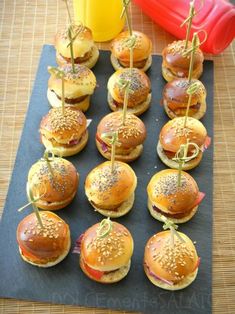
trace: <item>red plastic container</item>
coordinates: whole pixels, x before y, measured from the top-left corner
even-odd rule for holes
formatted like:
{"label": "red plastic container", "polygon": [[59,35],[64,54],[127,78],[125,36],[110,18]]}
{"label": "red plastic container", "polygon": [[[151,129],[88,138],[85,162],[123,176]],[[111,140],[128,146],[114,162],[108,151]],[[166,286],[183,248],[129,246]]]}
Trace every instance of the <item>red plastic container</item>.
{"label": "red plastic container", "polygon": [[[235,6],[224,0],[205,0],[203,7],[195,17],[194,17],[191,30],[191,38],[194,31],[195,32],[203,29],[207,32],[208,37],[205,43],[201,47],[202,50],[209,53],[216,54],[221,52],[231,43],[235,36]],[[139,5],[144,12],[151,17],[154,21],[179,39],[185,38],[186,32],[186,27],[180,27],[181,23],[185,20],[188,15],[190,0],[134,0],[135,3]],[[201,7],[201,0],[195,0],[195,7],[196,11]],[[204,34],[198,34],[201,35],[203,38]]]}

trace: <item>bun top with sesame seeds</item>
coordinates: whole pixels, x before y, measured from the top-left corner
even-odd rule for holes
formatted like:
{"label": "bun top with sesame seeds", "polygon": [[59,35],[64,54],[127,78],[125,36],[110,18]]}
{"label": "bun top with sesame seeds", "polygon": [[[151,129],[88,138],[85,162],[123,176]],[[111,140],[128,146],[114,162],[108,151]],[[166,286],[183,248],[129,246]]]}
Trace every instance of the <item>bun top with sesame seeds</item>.
{"label": "bun top with sesame seeds", "polygon": [[[64,80],[64,94],[65,98],[72,99],[81,97],[87,95],[92,95],[96,86],[96,78],[93,72],[87,66],[75,64],[75,73],[73,73],[72,64],[67,64],[58,68],[65,73]],[[48,82],[48,88],[54,91],[61,99],[62,95],[62,82],[60,78],[58,78],[52,73]]]}
{"label": "bun top with sesame seeds", "polygon": [[132,256],[134,247],[134,243],[131,234],[126,227],[114,221],[110,221],[111,225],[111,229],[107,234],[102,236],[102,231],[99,235],[100,222],[87,229],[83,236],[81,243],[81,257],[87,265],[96,270],[103,271],[111,271],[116,270],[128,264]]}
{"label": "bun top with sesame seeds", "polygon": [[47,115],[43,117],[40,126],[40,133],[44,136],[49,139],[55,139],[58,143],[63,144],[67,144],[73,140],[79,140],[86,130],[87,126],[87,121],[85,115],[79,110],[74,110],[70,108],[66,107],[64,115],[62,113],[62,108],[52,108]]}
{"label": "bun top with sesame seeds", "polygon": [[[132,31],[133,35],[136,36],[136,42],[133,51],[133,60],[134,62],[141,61],[148,58],[151,54],[152,50],[152,43],[148,36],[141,32],[137,31]],[[125,43],[129,36],[129,32],[127,31],[123,31],[125,32],[122,32],[112,41],[111,46],[111,50],[113,55],[119,60],[123,62],[128,62],[130,58],[130,50],[126,44]]]}
{"label": "bun top with sesame seeds", "polygon": [[[190,54],[186,56],[182,56],[185,51],[184,46],[185,48],[185,40],[179,40],[171,43],[167,46],[164,49],[162,53],[163,58],[163,62],[166,66],[175,70],[176,71],[180,71],[181,70],[187,73],[189,68],[190,62]],[[204,58],[202,51],[201,51],[199,47],[195,52],[193,68],[193,70],[197,69],[198,67],[202,65]],[[193,43],[189,42],[188,43],[188,49],[190,49]]]}
{"label": "bun top with sesame seeds", "polygon": [[131,69],[127,68],[123,68],[116,71],[109,79],[107,87],[109,92],[114,100],[119,103],[123,104],[124,102],[125,89],[118,83],[123,80],[126,81],[130,81],[130,88],[129,86],[130,91],[128,99],[128,107],[134,107],[142,102],[146,100],[150,92],[150,81],[147,75],[142,71],[136,68]]}
{"label": "bun top with sesame seeds", "polygon": [[[97,130],[97,135],[101,140],[101,134],[105,133],[118,131],[118,141],[120,145],[120,148],[127,148],[125,149],[133,148],[143,143],[146,137],[146,129],[144,124],[141,119],[131,114],[127,114],[126,119],[125,125],[122,125],[122,116],[123,116],[122,112],[114,112],[109,114],[102,118],[98,125]],[[108,140],[102,139],[108,146],[111,146]]]}
{"label": "bun top with sesame seeds", "polygon": [[43,201],[51,203],[56,202],[62,202],[71,197],[77,191],[79,176],[76,169],[73,164],[69,161],[65,159],[57,157],[53,157],[48,161],[42,158],[34,164],[33,164],[29,171],[28,176],[28,183],[31,188],[32,193],[36,198],[36,195],[40,196],[40,201],[44,202]]}
{"label": "bun top with sesame seeds", "polygon": [[127,164],[119,161],[115,161],[113,172],[111,161],[107,161],[92,169],[91,171],[87,176],[85,183],[85,191],[88,198],[91,201],[98,207],[110,209],[118,206],[129,198],[135,190],[137,183],[137,179],[135,174],[132,168]]}
{"label": "bun top with sesame seeds", "polygon": [[195,271],[198,266],[199,260],[196,249],[193,243],[188,236],[187,237],[184,233],[178,232],[181,237],[185,242],[181,242],[175,235],[174,240],[174,244],[172,243],[171,236],[171,231],[167,230],[158,233],[151,237],[148,241],[145,248],[144,258],[144,262],[146,265],[150,274],[157,276],[160,279],[170,282],[174,284],[179,282],[189,275]]}
{"label": "bun top with sesame seeds", "polygon": [[24,254],[33,256],[37,260],[48,260],[56,258],[63,254],[65,250],[67,250],[68,245],[68,241],[70,241],[70,234],[69,227],[60,217],[53,213],[48,211],[40,212],[40,214],[43,225],[43,229],[40,225],[34,212],[24,218],[19,224],[17,230],[17,241],[21,250]]}
{"label": "bun top with sesame seeds", "polygon": [[[165,151],[176,152],[180,149],[180,145],[188,143],[187,142],[188,139],[190,143],[195,143],[201,148],[204,144],[206,140],[207,135],[207,131],[203,124],[198,120],[194,118],[190,117],[187,118],[187,123],[185,128],[184,125],[185,117],[177,117],[167,122],[162,128],[160,132],[159,139],[160,143]],[[190,151],[191,146],[188,150]]]}
{"label": "bun top with sesame seeds", "polygon": [[[77,33],[79,33],[77,37],[75,39],[73,43],[73,48],[74,58],[81,57],[82,57],[94,46],[94,42],[92,37],[92,33],[90,29],[89,28],[82,25],[74,25],[73,23],[72,28],[72,34],[73,38]],[[71,58],[71,54],[69,45],[70,41],[68,33],[68,28],[64,28],[64,29],[58,31],[55,37],[55,45],[56,51],[64,57],[69,58]]]}
{"label": "bun top with sesame seeds", "polygon": [[199,196],[199,190],[196,182],[191,175],[183,171],[181,173],[181,186],[178,186],[178,170],[170,169],[165,169],[155,174],[151,179],[147,187],[148,196],[152,204],[164,212],[169,213],[184,213],[189,211],[194,207]]}

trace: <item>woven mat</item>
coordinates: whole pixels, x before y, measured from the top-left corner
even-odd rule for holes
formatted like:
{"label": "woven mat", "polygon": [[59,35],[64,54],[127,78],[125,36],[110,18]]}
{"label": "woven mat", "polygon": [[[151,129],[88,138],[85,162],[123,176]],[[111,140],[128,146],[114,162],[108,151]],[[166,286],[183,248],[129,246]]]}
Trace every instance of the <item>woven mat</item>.
{"label": "woven mat", "polygon": [[[38,0],[27,1],[0,0],[0,67],[1,71],[0,82],[0,206],[0,215],[4,204],[23,124],[42,46],[45,43],[52,43],[53,37],[57,29],[65,24],[64,18],[66,14],[63,1],[57,0],[52,1]],[[207,54],[206,58],[215,60],[215,131],[214,138],[215,148],[214,171],[215,180],[214,193],[214,219],[213,252],[213,313],[235,313],[235,195],[235,111],[234,107],[235,101],[235,55],[234,51],[235,45],[233,44],[221,55],[214,57]],[[71,306],[51,305],[35,302],[29,302],[5,299],[0,299],[0,313],[73,313],[128,313],[124,312],[80,308]],[[154,53],[160,53],[166,44],[173,41],[173,37],[154,24],[137,8],[133,5],[131,10],[134,28],[144,32],[149,35],[153,42]],[[108,44],[99,44],[99,48],[108,49]]]}

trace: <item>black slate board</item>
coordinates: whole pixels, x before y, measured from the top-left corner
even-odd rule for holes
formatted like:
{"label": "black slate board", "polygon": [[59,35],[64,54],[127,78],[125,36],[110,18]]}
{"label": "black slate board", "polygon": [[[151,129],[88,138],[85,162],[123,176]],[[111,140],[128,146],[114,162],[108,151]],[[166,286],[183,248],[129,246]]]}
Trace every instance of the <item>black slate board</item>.
{"label": "black slate board", "polygon": [[[134,237],[135,247],[131,270],[127,277],[119,283],[107,286],[91,281],[83,274],[78,265],[78,255],[72,253],[61,263],[53,268],[45,269],[34,267],[22,261],[18,253],[18,248],[15,237],[15,231],[19,222],[23,217],[31,212],[30,208],[18,214],[16,209],[26,203],[25,185],[29,168],[42,156],[44,149],[40,143],[38,129],[41,118],[48,112],[49,108],[46,94],[48,77],[47,65],[55,65],[55,52],[53,47],[46,45],[43,50],[33,90],[13,172],[0,228],[0,296],[13,298],[42,301],[56,303],[137,311],[145,313],[211,313],[212,215],[213,145],[206,151],[201,165],[191,172],[198,183],[201,191],[206,192],[206,196],[201,205],[198,213],[189,223],[180,226],[180,230],[190,236],[197,244],[198,253],[201,258],[201,263],[198,276],[195,282],[185,290],[176,292],[164,291],[152,285],[146,277],[143,271],[142,265],[144,246],[149,237],[161,230],[162,225],[151,217],[146,206],[146,185],[154,173],[165,168],[158,158],[155,149],[160,129],[169,120],[159,104],[163,87],[165,83],[161,76],[161,57],[153,55],[153,64],[148,73],[152,83],[152,99],[151,109],[141,117],[146,125],[148,133],[143,156],[132,164],[138,178],[138,184],[135,203],[131,213],[117,220],[128,227]],[[97,124],[102,116],[110,112],[106,100],[106,88],[107,80],[113,72],[109,59],[109,52],[102,51],[98,63],[94,69],[99,86],[92,98],[92,105],[86,115],[93,120],[89,127],[90,137],[87,147],[79,154],[69,159],[75,164],[81,176],[79,190],[73,203],[66,208],[57,212],[71,226],[72,240],[73,245],[78,236],[88,227],[101,220],[102,216],[92,210],[84,194],[84,181],[87,174],[93,167],[104,161],[97,151],[95,145],[95,133]],[[208,91],[208,109],[203,121],[211,137],[213,133],[213,63],[205,60],[202,80]]]}

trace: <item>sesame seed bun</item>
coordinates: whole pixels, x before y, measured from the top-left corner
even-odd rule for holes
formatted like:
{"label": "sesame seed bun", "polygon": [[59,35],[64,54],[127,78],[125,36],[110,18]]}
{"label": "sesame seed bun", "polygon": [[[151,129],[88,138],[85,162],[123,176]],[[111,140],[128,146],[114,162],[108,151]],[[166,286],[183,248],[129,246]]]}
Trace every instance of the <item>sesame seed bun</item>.
{"label": "sesame seed bun", "polygon": [[189,112],[188,116],[192,117],[199,120],[203,117],[206,111],[206,90],[204,86],[201,81],[194,79],[189,83],[188,79],[184,78],[176,79],[166,84],[163,90],[163,100],[164,108],[168,116],[172,119],[176,117],[185,116],[186,113],[189,96],[187,93],[187,90],[190,85],[197,82],[199,86],[198,90],[193,94],[192,94],[190,107],[189,108]]}
{"label": "sesame seed bun", "polygon": [[128,112],[134,114],[139,115],[148,109],[150,104],[151,98],[151,92],[150,94],[151,87],[150,81],[146,74],[142,71],[136,68],[132,69],[132,74],[129,68],[120,69],[113,74],[109,79],[107,87],[108,89],[108,100],[110,108],[114,111],[121,110],[123,109],[125,92],[123,88],[118,84],[119,80],[130,80],[131,82],[130,87],[131,93],[129,93],[127,109]]}
{"label": "sesame seed bun", "polygon": [[20,222],[18,226],[16,235],[20,253],[23,260],[33,265],[41,267],[50,267],[55,265],[62,261],[67,255],[69,251],[71,243],[69,226],[58,216],[50,212],[46,211],[40,214],[41,218],[44,228],[42,229],[39,224],[36,217],[35,212],[27,216]]}
{"label": "sesame seed bun", "polygon": [[127,164],[119,161],[115,161],[114,165],[114,169],[112,173],[112,165],[110,161],[106,161],[93,169],[90,172],[87,176],[85,182],[85,192],[88,199],[92,206],[99,212],[109,217],[118,217],[122,216],[128,212],[132,207],[134,200],[134,192],[136,188],[137,184],[137,178],[134,172],[131,167]]}
{"label": "sesame seed bun", "polygon": [[100,237],[97,232],[101,224],[98,223],[87,229],[82,238],[81,243],[80,264],[83,271],[87,274],[85,270],[84,264],[93,270],[96,270],[102,272],[116,272],[117,270],[121,270],[121,273],[117,274],[118,276],[114,276],[107,281],[105,277],[103,279],[103,275],[107,275],[107,273],[102,275],[99,279],[95,278],[91,274],[89,277],[97,281],[102,282],[109,283],[115,282],[125,277],[129,271],[131,258],[133,253],[134,247],[134,243],[131,234],[126,227],[116,222],[111,221],[112,229],[106,236]]}
{"label": "sesame seed bun", "polygon": [[52,108],[47,115],[43,117],[40,125],[40,129],[41,139],[44,146],[52,152],[62,157],[65,156],[70,156],[75,154],[82,150],[85,146],[88,140],[87,121],[85,116],[82,112],[78,110],[74,110],[70,108],[66,107],[64,116],[61,108]]}
{"label": "sesame seed bun", "polygon": [[[162,73],[164,78],[169,82],[176,78],[187,78],[188,76],[190,61],[190,55],[183,56],[185,43],[185,40],[178,40],[180,41],[175,41],[170,44],[166,47],[164,49],[162,53],[163,60],[162,65]],[[192,77],[198,79],[201,75],[203,71],[203,65],[204,57],[202,51],[198,48],[195,53]],[[188,49],[190,49],[193,43],[188,42]]]}
{"label": "sesame seed bun", "polygon": [[[88,68],[82,65],[75,65],[75,69],[76,73],[74,73],[71,64],[63,66],[59,69],[65,73],[64,82],[64,88],[65,106],[71,107],[74,109],[79,109],[83,111],[87,110],[89,106],[90,95],[92,95],[96,86],[96,80],[95,76],[92,71]],[[62,107],[62,80],[58,78],[52,73],[48,82],[48,93],[47,91],[48,100],[52,107]]]}
{"label": "sesame seed bun", "polygon": [[[133,31],[133,35],[137,36],[136,44],[133,50],[133,66],[142,70],[146,72],[151,65],[152,61],[151,55],[152,49],[152,43],[150,39],[143,33],[137,31]],[[111,43],[111,62],[115,70],[117,70],[120,68],[126,68],[130,66],[129,61],[130,63],[130,52],[129,48],[125,45],[125,41],[129,38],[129,31],[124,31],[117,36]]]}
{"label": "sesame seed bun", "polygon": [[178,170],[169,169],[165,169],[157,173],[153,176],[148,184],[147,188],[148,200],[148,207],[151,214],[155,219],[162,221],[161,216],[162,215],[175,222],[179,223],[188,221],[195,214],[198,207],[197,205],[197,201],[199,197],[199,189],[196,182],[191,175],[183,171],[181,173],[181,187],[178,186]]}
{"label": "sesame seed bun", "polygon": [[149,239],[145,247],[144,260],[144,269],[147,276],[154,285],[167,290],[179,290],[185,288],[195,280],[198,271],[199,259],[195,247],[191,240],[184,233],[178,232],[178,233],[185,242],[181,242],[175,235],[174,240],[174,247],[171,243],[171,232],[167,230],[168,231],[163,231],[156,234]]}
{"label": "sesame seed bun", "polygon": [[[118,131],[118,141],[120,145],[116,147],[116,160],[128,162],[132,161],[139,157],[143,149],[143,143],[146,137],[146,129],[144,123],[137,117],[135,115],[127,114],[126,121],[124,127],[122,124],[122,112],[113,112],[103,117],[97,127],[96,139],[96,143],[97,147],[100,152],[105,158],[110,159],[111,155],[111,147],[109,141],[106,139],[101,139],[102,134],[109,132]],[[106,150],[103,149],[103,142],[105,144]]]}
{"label": "sesame seed bun", "polygon": [[[98,59],[99,55],[99,51],[95,45],[92,37],[92,33],[90,29],[82,25],[82,30],[73,42],[73,48],[74,58],[75,63],[84,65],[90,68],[94,66]],[[70,42],[68,34],[68,30],[67,28],[57,32],[55,39],[56,59],[57,63],[61,66],[67,63],[71,63],[71,56],[69,44]],[[73,25],[73,34],[75,34],[81,29],[81,25]]]}
{"label": "sesame seed bun", "polygon": [[[163,162],[171,168],[175,168],[178,169],[178,163],[172,160],[182,144],[186,144],[188,139],[190,143],[196,143],[201,150],[205,143],[207,137],[207,133],[206,129],[202,123],[198,120],[188,116],[186,127],[184,129],[184,121],[185,117],[177,117],[172,120],[168,121],[162,128],[160,132],[159,138],[159,142],[157,147],[157,151],[160,158]],[[183,165],[183,170],[188,170],[193,168],[199,164],[201,160],[202,156],[202,151],[199,151],[198,156]],[[189,153],[193,147],[189,146]]]}
{"label": "sesame seed bun", "polygon": [[28,178],[27,187],[31,187],[32,193],[34,196],[39,195],[40,199],[34,204],[38,207],[45,210],[57,210],[66,207],[73,199],[77,191],[79,180],[79,175],[76,169],[71,162],[64,159],[55,157],[49,161],[49,167],[46,160],[42,159],[33,164],[29,171]]}

